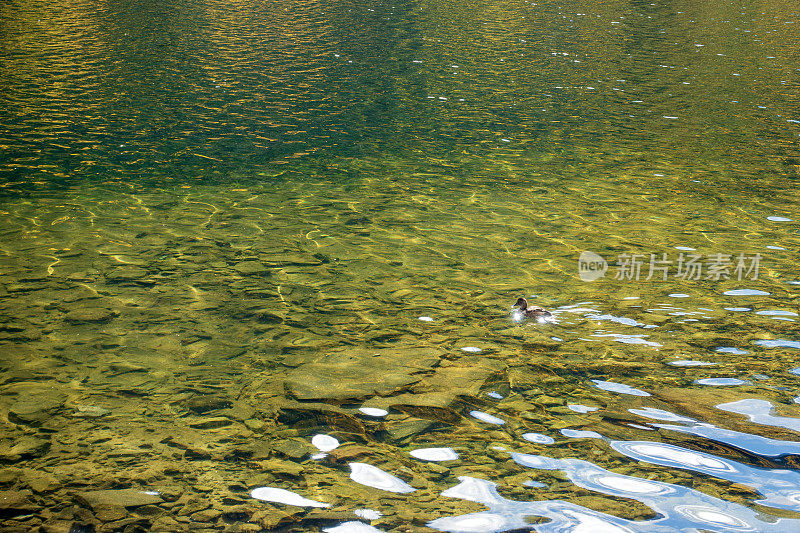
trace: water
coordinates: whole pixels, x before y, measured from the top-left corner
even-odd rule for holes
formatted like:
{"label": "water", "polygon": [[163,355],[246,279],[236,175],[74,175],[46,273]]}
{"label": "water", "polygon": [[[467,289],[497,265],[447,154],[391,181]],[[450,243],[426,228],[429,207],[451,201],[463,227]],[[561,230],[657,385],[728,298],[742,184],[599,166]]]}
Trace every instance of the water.
{"label": "water", "polygon": [[[0,382],[2,530],[72,530],[391,531],[678,531],[793,531],[800,519],[797,289],[798,218],[800,11],[790,3],[678,6],[663,4],[512,2],[333,4],[321,2],[52,2],[44,0],[0,5]],[[549,321],[514,320],[511,305],[522,296],[554,313]],[[588,250],[607,262],[605,276],[583,282],[577,259]]]}

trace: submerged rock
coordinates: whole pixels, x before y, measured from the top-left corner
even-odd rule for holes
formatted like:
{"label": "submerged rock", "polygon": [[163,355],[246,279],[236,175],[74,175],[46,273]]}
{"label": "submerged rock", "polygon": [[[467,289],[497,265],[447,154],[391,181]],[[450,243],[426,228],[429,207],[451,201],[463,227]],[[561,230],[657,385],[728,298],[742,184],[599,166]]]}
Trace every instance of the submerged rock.
{"label": "submerged rock", "polygon": [[359,445],[349,445],[331,451],[329,454],[330,460],[337,462],[343,462],[350,461],[353,459],[379,455],[376,449]]}
{"label": "submerged rock", "polygon": [[96,518],[103,522],[111,522],[121,520],[128,516],[128,511],[123,507],[119,505],[111,505],[101,504],[93,507],[93,510]]}
{"label": "submerged rock", "polygon": [[222,515],[222,511],[215,509],[207,509],[196,512],[190,515],[192,519],[197,522],[214,522]]}
{"label": "submerged rock", "polygon": [[182,402],[183,406],[194,413],[201,414],[215,410],[229,408],[232,406],[232,402],[228,399],[224,397],[216,395],[196,395]]}
{"label": "submerged rock", "polygon": [[67,322],[75,324],[88,323],[99,323],[108,322],[118,315],[118,313],[109,309],[96,307],[97,308],[85,308],[69,311],[64,317]]}
{"label": "submerged rock", "polygon": [[347,410],[339,407],[319,402],[299,402],[289,401],[280,406],[279,421],[290,425],[311,420],[317,420],[320,425],[327,427],[331,430],[337,430],[362,434],[365,430],[364,423]]}
{"label": "submerged rock", "polygon": [[275,475],[297,477],[301,475],[303,471],[303,466],[292,461],[288,461],[277,459],[269,459],[271,460],[261,461],[258,463],[261,470]]}
{"label": "submerged rock", "polygon": [[438,367],[432,376],[426,379],[426,383],[434,390],[457,390],[459,395],[478,396],[484,384],[491,378],[505,369],[505,363],[497,360],[483,358],[478,360],[471,358],[467,360],[461,360],[449,366]]}
{"label": "submerged rock", "polygon": [[436,427],[436,423],[426,420],[410,419],[395,425],[392,425],[387,428],[388,436],[391,442],[401,443],[413,437],[427,432]]}
{"label": "submerged rock", "polygon": [[274,449],[276,451],[287,457],[294,459],[299,459],[317,451],[316,448],[304,441],[293,439],[287,439],[275,444]]}
{"label": "submerged rock", "polygon": [[353,399],[364,398],[376,395],[384,396],[417,382],[419,378],[400,372],[396,367],[372,366],[374,367],[355,365],[351,367],[324,363],[315,363],[302,366],[289,372],[286,381],[286,385],[291,394],[300,400],[328,399],[333,400]]}
{"label": "submerged rock", "polygon": [[109,367],[113,372],[116,375],[133,372],[147,372],[147,368],[143,366],[123,361],[124,362],[113,362],[109,364]]}
{"label": "submerged rock", "polygon": [[441,421],[450,424],[456,424],[460,422],[462,417],[455,409],[459,399],[456,391],[447,391],[443,392],[434,392],[418,394],[403,394],[395,396],[389,399],[389,404],[391,408],[398,410],[419,418]]}
{"label": "submerged rock", "polygon": [[139,489],[121,489],[117,490],[100,490],[76,493],[77,499],[90,507],[94,508],[104,506],[138,507],[139,506],[156,504],[164,502],[162,497],[156,493]]}
{"label": "submerged rock", "polygon": [[52,492],[60,488],[62,484],[60,480],[52,474],[41,470],[26,468],[22,474],[22,481],[32,490],[37,493],[43,493]]}
{"label": "submerged rock", "polygon": [[5,518],[35,512],[40,508],[29,499],[31,495],[30,491],[4,491],[0,493],[0,514]]}
{"label": "submerged rock", "polygon": [[9,407],[8,414],[8,420],[14,423],[34,426],[38,426],[50,418],[61,406],[61,402],[53,399],[37,397],[16,402]]}
{"label": "submerged rock", "polygon": [[111,411],[107,409],[101,407],[95,406],[76,406],[76,412],[72,414],[73,417],[82,418],[96,418],[104,416],[111,413]]}
{"label": "submerged rock", "polygon": [[116,283],[137,280],[146,277],[149,273],[143,268],[132,265],[126,265],[117,267],[110,271],[105,275],[107,281]]}
{"label": "submerged rock", "polygon": [[51,445],[50,441],[33,436],[23,436],[12,444],[9,449],[6,445],[0,446],[0,459],[10,461],[16,461],[23,458],[39,457],[47,453]]}
{"label": "submerged rock", "polygon": [[233,422],[229,418],[221,416],[217,416],[215,417],[207,417],[199,419],[197,421],[189,423],[189,427],[196,429],[214,429],[223,427],[231,425]]}
{"label": "submerged rock", "polygon": [[232,268],[237,272],[242,275],[259,275],[268,272],[268,269],[261,263],[257,261],[252,260],[248,260],[237,263]]}
{"label": "submerged rock", "polygon": [[3,485],[15,483],[21,474],[22,476],[23,470],[15,467],[8,467],[0,469],[0,484],[4,484]]}

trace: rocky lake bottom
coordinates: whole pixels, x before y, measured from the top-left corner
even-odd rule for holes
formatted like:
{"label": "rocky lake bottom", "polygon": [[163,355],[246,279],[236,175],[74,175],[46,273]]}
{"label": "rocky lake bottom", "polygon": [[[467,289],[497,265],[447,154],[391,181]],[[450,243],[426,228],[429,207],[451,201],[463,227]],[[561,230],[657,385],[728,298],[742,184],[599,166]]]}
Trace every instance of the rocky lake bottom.
{"label": "rocky lake bottom", "polygon": [[[279,193],[266,186],[193,187],[123,192],[111,187],[84,188],[3,201],[0,306],[0,486],[2,531],[517,531],[584,527],[594,531],[673,531],[688,527],[737,531],[787,531],[799,527],[800,377],[786,363],[798,354],[796,268],[779,252],[764,261],[764,277],[759,281],[644,284],[576,281],[576,240],[535,229],[575,224],[568,207],[526,220],[527,199],[511,189],[481,196],[467,185],[453,187],[443,198],[420,177],[416,184],[363,182],[372,193],[353,200],[353,185],[334,187],[287,180]],[[798,242],[792,227],[754,217],[747,223],[766,227],[747,247]],[[553,311],[552,322],[513,321],[510,306],[520,294]],[[633,246],[637,230],[622,223],[616,230]],[[722,230],[716,246],[737,249]]]}

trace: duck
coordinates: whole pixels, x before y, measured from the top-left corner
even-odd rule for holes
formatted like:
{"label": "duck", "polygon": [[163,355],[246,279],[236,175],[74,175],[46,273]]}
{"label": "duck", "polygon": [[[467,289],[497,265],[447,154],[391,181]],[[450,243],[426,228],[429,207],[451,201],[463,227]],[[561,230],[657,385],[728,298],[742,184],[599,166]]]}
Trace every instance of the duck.
{"label": "duck", "polygon": [[528,306],[528,302],[524,297],[520,297],[514,305],[513,307],[519,306],[522,316],[526,318],[534,318],[538,320],[545,320],[553,315],[547,310],[539,306]]}

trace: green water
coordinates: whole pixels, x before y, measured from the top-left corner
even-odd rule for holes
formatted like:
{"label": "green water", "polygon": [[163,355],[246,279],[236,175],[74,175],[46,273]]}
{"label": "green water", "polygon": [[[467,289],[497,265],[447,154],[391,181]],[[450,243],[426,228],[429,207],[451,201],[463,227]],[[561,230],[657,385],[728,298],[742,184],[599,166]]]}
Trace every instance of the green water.
{"label": "green water", "polygon": [[[800,527],[800,397],[798,316],[800,216],[796,201],[800,166],[800,11],[791,2],[737,2],[714,6],[693,2],[271,3],[178,1],[13,2],[0,5],[0,191],[0,516],[3,531],[374,531],[545,531],[792,531]],[[257,487],[283,488],[330,507],[295,506],[251,497]],[[551,322],[514,321],[511,306],[521,296],[554,312]],[[605,277],[588,283],[579,277],[578,258],[589,250],[609,263]],[[387,477],[360,478],[351,463],[372,465],[410,484],[413,492],[397,492]],[[451,448],[459,458],[426,462],[408,454],[419,448]],[[699,254],[703,270],[698,279],[676,276],[680,259]],[[623,276],[617,262],[625,254],[640,254],[640,276]],[[341,444],[324,458],[310,442],[315,434],[334,436]],[[728,255],[722,277],[707,270],[716,254]],[[666,280],[650,266],[651,256],[669,262]],[[749,268],[758,254],[758,272],[735,271],[741,253]],[[362,407],[383,408],[385,416],[368,416]],[[742,380],[704,384],[709,377]],[[714,365],[681,366],[682,359]]]}

